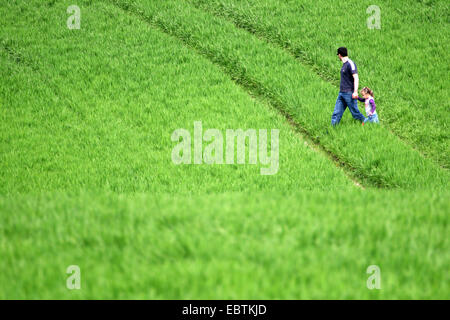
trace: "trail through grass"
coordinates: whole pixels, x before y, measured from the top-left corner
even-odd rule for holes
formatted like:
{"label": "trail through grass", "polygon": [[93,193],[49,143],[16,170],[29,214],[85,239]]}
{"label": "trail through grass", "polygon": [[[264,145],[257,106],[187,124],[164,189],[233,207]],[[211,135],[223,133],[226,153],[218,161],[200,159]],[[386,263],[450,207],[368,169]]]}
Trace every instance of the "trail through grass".
{"label": "trail through grass", "polygon": [[[352,182],[328,159],[309,148],[280,115],[263,102],[253,99],[206,59],[190,51],[179,42],[118,9],[102,3],[88,7],[82,17],[86,28],[77,33],[64,27],[64,4],[57,10],[35,2],[36,6],[25,5],[5,7],[3,14],[13,17],[23,10],[25,15],[36,13],[48,16],[47,21],[29,19],[30,26],[22,28],[13,23],[2,29],[0,36],[7,45],[19,53],[27,63],[18,63],[1,50],[1,77],[3,81],[0,91],[3,103],[0,123],[2,140],[0,157],[3,182],[0,186],[2,193],[25,192],[39,192],[45,190],[109,190],[119,192],[158,192],[191,193],[233,191],[312,189],[351,188]],[[193,122],[202,121],[204,129],[215,128],[225,133],[226,129],[280,129],[280,162],[278,172],[272,176],[261,176],[260,169],[264,165],[175,165],[171,160],[172,148],[177,144],[170,140],[173,130],[184,128],[193,133]],[[62,21],[56,26],[52,21]]]}
{"label": "trail through grass", "polygon": [[[448,269],[449,265],[448,236],[448,193],[429,193],[397,191],[308,192],[304,191],[289,195],[278,193],[231,194],[186,196],[137,194],[133,196],[105,193],[70,195],[63,193],[48,193],[37,196],[0,197],[0,253],[2,260],[0,267],[0,298],[91,299],[243,299],[369,299],[447,299],[449,295]],[[67,290],[65,286],[67,265],[80,265],[82,276],[81,290]],[[368,265],[377,265],[381,268],[382,290],[367,290]]]}
{"label": "trail through grass", "polygon": [[304,1],[251,0],[247,1],[225,0],[188,0],[199,8],[233,21],[237,26],[285,49],[300,60],[323,78],[338,86],[340,63],[336,58],[336,48],[340,46],[348,46],[351,57],[358,63],[361,85],[371,87],[376,93],[377,107],[383,122],[393,131],[423,153],[448,169],[449,163],[449,90],[450,86],[449,73],[449,20],[450,10],[447,1],[434,1],[428,4],[418,1],[397,1],[383,0],[375,3],[380,9],[381,29],[377,30],[367,28],[367,20],[370,15],[365,12],[372,2],[355,0],[347,1],[345,7],[337,2],[312,0]]}
{"label": "trail through grass", "polygon": [[160,3],[141,1],[131,2],[118,0],[112,2],[150,23],[175,36],[219,65],[237,82],[244,87],[257,92],[270,100],[275,105],[292,116],[314,139],[352,168],[357,175],[373,185],[385,187],[400,187],[414,189],[433,187],[442,188],[447,185],[448,173],[437,166],[406,145],[382,126],[368,126],[364,128],[357,124],[343,125],[333,130],[329,124],[331,109],[324,107],[337,96],[336,89],[316,75],[311,75],[310,70],[297,62],[293,57],[282,50],[262,41],[245,31],[238,29],[231,23],[203,12],[191,6],[175,1],[167,1]]}

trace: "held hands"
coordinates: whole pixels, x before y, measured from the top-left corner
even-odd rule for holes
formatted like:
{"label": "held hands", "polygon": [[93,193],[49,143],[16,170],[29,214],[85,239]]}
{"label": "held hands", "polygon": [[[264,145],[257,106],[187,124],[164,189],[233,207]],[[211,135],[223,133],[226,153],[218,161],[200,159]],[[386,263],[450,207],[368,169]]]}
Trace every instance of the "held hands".
{"label": "held hands", "polygon": [[352,98],[355,99],[359,98],[358,97],[358,93],[356,92],[355,92],[352,94]]}

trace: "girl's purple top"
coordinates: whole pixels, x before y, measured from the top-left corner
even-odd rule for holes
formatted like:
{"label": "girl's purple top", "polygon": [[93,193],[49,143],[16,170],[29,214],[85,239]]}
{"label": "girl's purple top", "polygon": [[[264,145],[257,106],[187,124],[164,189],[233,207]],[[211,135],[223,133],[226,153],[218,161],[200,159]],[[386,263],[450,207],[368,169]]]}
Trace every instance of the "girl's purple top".
{"label": "girl's purple top", "polygon": [[[371,97],[370,96],[368,103],[369,101],[369,103],[371,107],[370,113],[373,114],[375,112],[376,106],[373,98]],[[366,99],[363,98],[358,96],[357,100],[358,99],[361,102],[366,102]]]}

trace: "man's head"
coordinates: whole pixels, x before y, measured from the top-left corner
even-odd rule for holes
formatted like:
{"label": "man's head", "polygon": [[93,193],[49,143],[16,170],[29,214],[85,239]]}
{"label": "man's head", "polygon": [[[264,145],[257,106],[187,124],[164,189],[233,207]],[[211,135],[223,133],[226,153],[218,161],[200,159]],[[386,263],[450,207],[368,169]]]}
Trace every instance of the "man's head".
{"label": "man's head", "polygon": [[340,60],[343,60],[341,59],[348,56],[347,48],[345,47],[339,47],[337,51],[337,54]]}

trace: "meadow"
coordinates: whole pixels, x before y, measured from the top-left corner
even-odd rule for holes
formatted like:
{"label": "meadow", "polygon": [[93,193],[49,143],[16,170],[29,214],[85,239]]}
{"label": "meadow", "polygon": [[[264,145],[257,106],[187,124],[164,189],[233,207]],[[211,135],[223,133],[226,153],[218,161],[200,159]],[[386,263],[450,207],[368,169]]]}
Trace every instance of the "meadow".
{"label": "meadow", "polygon": [[[333,162],[311,150],[282,117],[264,103],[250,97],[205,59],[197,56],[169,37],[162,34],[113,7],[99,4],[91,15],[86,14],[84,18],[90,28],[74,39],[70,29],[64,28],[65,20],[58,19],[59,10],[46,10],[47,19],[61,20],[61,25],[54,27],[50,24],[38,37],[33,28],[26,28],[19,34],[2,27],[4,42],[33,66],[36,72],[25,63],[16,63],[3,54],[2,78],[12,79],[3,86],[3,103],[11,106],[2,116],[3,147],[11,145],[2,152],[3,174],[4,182],[0,188],[4,193],[50,190],[105,190],[119,192],[212,192],[258,190],[280,190],[345,187],[353,185]],[[281,129],[280,144],[287,146],[280,151],[280,165],[283,169],[267,184],[268,178],[259,175],[260,165],[188,166],[174,166],[171,159],[172,148],[177,144],[171,141],[172,131],[184,127],[192,132],[195,120],[201,120],[204,127],[224,130],[230,128]],[[111,29],[117,38],[111,39],[107,29]],[[32,12],[43,15],[41,7]],[[241,183],[235,184],[235,179],[242,179]],[[107,19],[112,14],[118,18]]]}
{"label": "meadow", "polygon": [[[60,192],[0,198],[2,238],[1,249],[2,263],[0,299],[21,299],[236,299],[446,299],[449,293],[448,264],[448,215],[448,195],[401,191],[355,192],[300,191],[287,195],[279,192],[241,193],[184,196],[143,194],[127,195],[112,193],[82,193],[76,196]],[[67,290],[65,269],[73,263],[81,267],[81,290]],[[367,267],[376,264],[381,268],[381,290],[367,290]]]}
{"label": "meadow", "polygon": [[339,62],[335,56],[336,48],[345,43],[350,49],[351,58],[357,63],[362,85],[371,87],[375,92],[379,111],[382,115],[385,124],[398,136],[442,166],[449,168],[449,108],[448,89],[450,85],[449,74],[449,21],[450,9],[447,1],[398,1],[384,0],[375,2],[380,10],[380,29],[370,29],[366,27],[368,16],[366,9],[375,3],[368,1],[347,0],[345,6],[338,6],[328,1],[283,1],[271,0],[267,1],[253,0],[246,1],[228,0],[188,0],[195,6],[219,16],[227,18],[237,26],[263,39],[284,49],[328,82],[337,87],[339,83],[339,73],[335,72],[339,67]]}
{"label": "meadow", "polygon": [[[368,78],[379,90],[381,126],[362,126],[346,114],[338,128],[328,125],[337,92],[336,81],[339,65],[334,52],[338,38],[326,34],[312,42],[312,36],[299,36],[304,27],[331,29],[332,19],[295,27],[294,13],[300,2],[248,1],[244,4],[232,1],[77,1],[82,13],[80,30],[71,30],[66,27],[68,1],[2,1],[0,36],[0,299],[324,299],[377,299],[448,298],[450,292],[448,274],[449,259],[448,242],[449,184],[446,118],[448,80],[442,78],[440,91],[431,85],[446,67],[441,61],[429,79],[420,78],[421,68],[405,68],[397,58],[388,61],[400,69],[391,75],[383,62],[375,71],[359,57],[372,57],[362,41],[366,29],[348,44],[354,46],[361,77]],[[201,121],[204,128],[227,129],[280,129],[279,169],[275,175],[260,175],[261,164],[175,165],[171,159],[174,130],[184,128],[193,134],[194,121]],[[410,75],[424,86],[416,96],[407,84],[398,88],[406,97],[397,99],[385,80],[388,73],[391,81]],[[82,290],[66,289],[66,267],[75,264],[82,269]],[[368,290],[366,267],[376,264],[382,269],[382,290]],[[436,12],[442,4],[438,2],[429,9],[430,19],[438,26],[445,23]],[[394,44],[396,37],[388,31],[377,40]],[[402,115],[412,107],[415,120]],[[304,11],[313,10],[313,3],[303,3]],[[446,43],[436,49],[445,56]],[[427,96],[434,109],[425,109]],[[414,4],[414,8],[427,8],[426,4]],[[280,23],[280,31],[271,27]]]}

